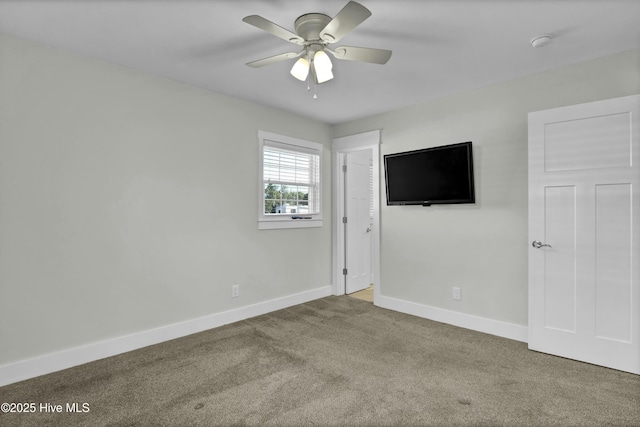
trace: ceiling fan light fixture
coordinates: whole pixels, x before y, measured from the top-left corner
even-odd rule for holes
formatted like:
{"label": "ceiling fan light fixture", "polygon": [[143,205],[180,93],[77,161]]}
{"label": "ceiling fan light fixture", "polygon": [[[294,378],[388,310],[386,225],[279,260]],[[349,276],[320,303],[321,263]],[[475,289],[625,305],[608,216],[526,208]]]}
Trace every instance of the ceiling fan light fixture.
{"label": "ceiling fan light fixture", "polygon": [[385,64],[391,56],[392,51],[388,50],[348,46],[335,47],[333,51],[327,46],[340,40],[371,16],[371,11],[356,1],[349,0],[339,13],[332,18],[322,13],[307,13],[299,16],[295,21],[295,33],[258,15],[246,16],[243,21],[257,28],[286,41],[302,46],[302,50],[298,52],[289,52],[249,62],[247,66],[257,68],[291,59],[298,59],[290,71],[295,78],[301,81],[307,80],[307,88],[310,89],[311,74],[316,85],[333,79],[332,64],[327,53],[331,53],[337,60],[355,61],[379,64]]}
{"label": "ceiling fan light fixture", "polygon": [[318,50],[314,55],[313,64],[314,62],[314,69],[316,77],[318,83],[323,83],[330,80],[334,78],[332,71],[331,71],[333,66],[329,57],[323,50]]}
{"label": "ceiling fan light fixture", "polygon": [[308,75],[310,67],[310,62],[305,58],[303,57],[298,59],[292,68],[290,72],[292,76],[301,81],[305,81]]}
{"label": "ceiling fan light fixture", "polygon": [[331,70],[325,70],[321,72],[316,71],[316,75],[317,83],[321,84],[322,83],[326,82],[334,78],[333,74]]}

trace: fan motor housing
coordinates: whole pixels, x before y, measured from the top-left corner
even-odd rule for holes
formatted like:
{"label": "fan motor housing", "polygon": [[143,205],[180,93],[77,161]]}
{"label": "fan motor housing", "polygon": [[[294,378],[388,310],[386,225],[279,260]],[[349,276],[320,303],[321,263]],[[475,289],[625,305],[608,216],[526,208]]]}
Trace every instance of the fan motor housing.
{"label": "fan motor housing", "polygon": [[324,14],[318,13],[308,13],[310,14],[305,14],[296,19],[295,24],[295,30],[297,34],[305,40],[305,43],[315,41],[320,41],[320,32],[328,25],[332,18]]}

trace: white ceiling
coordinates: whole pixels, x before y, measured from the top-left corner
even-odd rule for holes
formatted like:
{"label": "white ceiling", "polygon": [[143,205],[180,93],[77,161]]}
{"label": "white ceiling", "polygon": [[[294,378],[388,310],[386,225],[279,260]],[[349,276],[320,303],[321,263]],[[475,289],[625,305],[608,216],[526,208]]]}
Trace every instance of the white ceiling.
{"label": "white ceiling", "polygon": [[[335,124],[407,106],[445,95],[502,81],[617,52],[640,47],[640,0],[358,0],[372,12],[371,17],[336,44],[390,49],[394,53],[387,65],[380,65],[333,60],[335,79],[318,87],[318,100],[313,100],[304,83],[294,79],[289,73],[294,60],[257,69],[246,67],[246,62],[294,50],[298,47],[241,21],[244,16],[258,14],[292,31],[295,19],[304,13],[319,12],[334,17],[348,0],[74,0],[0,0],[0,32],[20,37],[247,100],[287,110],[330,124]],[[554,38],[550,45],[535,50],[529,43],[532,37],[548,33]]]}

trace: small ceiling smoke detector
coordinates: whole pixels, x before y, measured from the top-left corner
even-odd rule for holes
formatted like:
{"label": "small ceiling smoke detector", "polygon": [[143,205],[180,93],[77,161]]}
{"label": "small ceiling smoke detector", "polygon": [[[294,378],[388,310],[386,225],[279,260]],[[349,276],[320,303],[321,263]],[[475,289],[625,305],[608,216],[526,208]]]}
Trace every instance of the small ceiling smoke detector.
{"label": "small ceiling smoke detector", "polygon": [[534,48],[538,48],[543,47],[547,45],[551,42],[551,36],[547,35],[544,35],[533,38],[530,42],[531,44]]}

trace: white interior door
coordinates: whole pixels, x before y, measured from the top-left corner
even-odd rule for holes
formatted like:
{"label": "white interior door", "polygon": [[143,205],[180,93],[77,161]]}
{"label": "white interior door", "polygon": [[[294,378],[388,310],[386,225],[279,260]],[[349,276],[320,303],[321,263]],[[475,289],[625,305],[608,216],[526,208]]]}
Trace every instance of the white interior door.
{"label": "white interior door", "polygon": [[640,374],[640,177],[640,95],[626,97],[537,112],[529,115],[529,348],[535,350],[635,373]]}
{"label": "white interior door", "polygon": [[352,293],[367,288],[371,283],[371,232],[370,207],[370,194],[369,189],[371,149],[352,152],[346,154],[345,188],[346,222],[346,281],[346,294]]}

